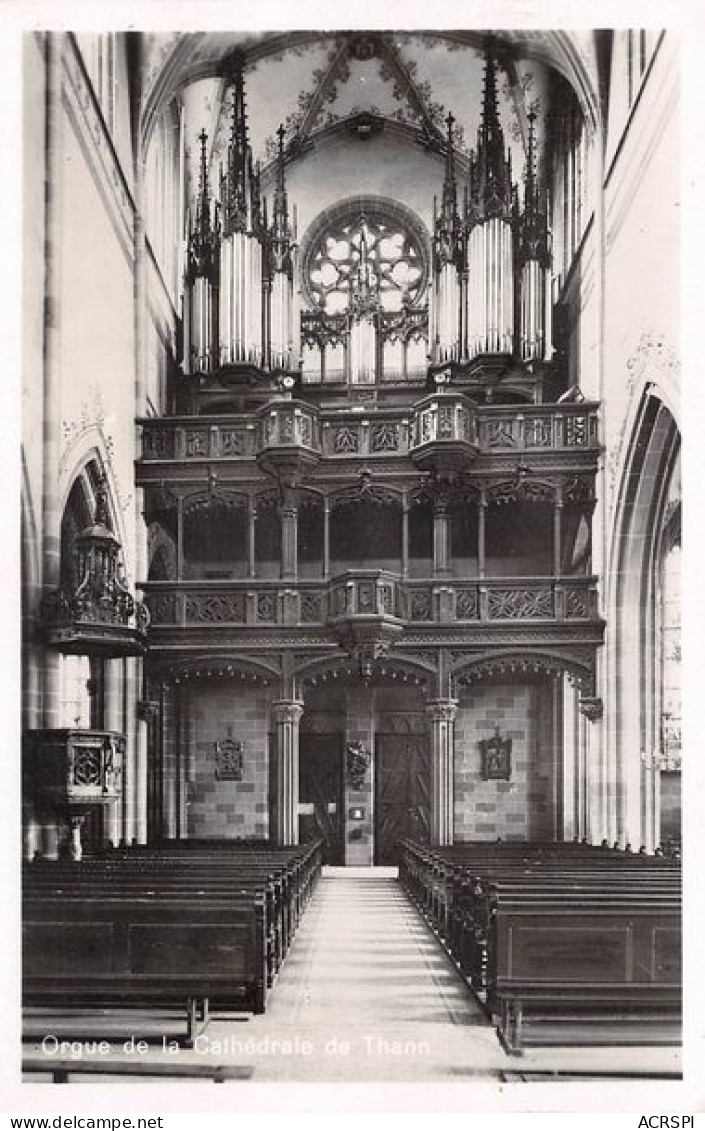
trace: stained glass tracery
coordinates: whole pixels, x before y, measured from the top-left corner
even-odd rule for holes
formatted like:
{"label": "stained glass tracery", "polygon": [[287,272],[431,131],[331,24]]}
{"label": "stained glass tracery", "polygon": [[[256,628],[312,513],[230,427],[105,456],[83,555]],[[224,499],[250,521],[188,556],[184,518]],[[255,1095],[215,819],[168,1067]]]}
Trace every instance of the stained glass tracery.
{"label": "stained glass tracery", "polygon": [[365,275],[383,311],[396,312],[404,307],[417,305],[423,297],[427,280],[427,259],[419,236],[397,217],[387,214],[380,208],[371,208],[345,215],[333,220],[315,239],[306,256],[304,284],[312,307],[327,314],[338,314],[350,310],[362,264],[366,267]]}

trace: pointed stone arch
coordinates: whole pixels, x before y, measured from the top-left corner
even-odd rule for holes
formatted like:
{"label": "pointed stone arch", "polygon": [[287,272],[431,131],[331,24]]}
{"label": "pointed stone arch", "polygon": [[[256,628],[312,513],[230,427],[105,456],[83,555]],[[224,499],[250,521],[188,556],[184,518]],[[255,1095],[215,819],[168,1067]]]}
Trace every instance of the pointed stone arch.
{"label": "pointed stone arch", "polygon": [[615,822],[619,839],[645,846],[651,850],[659,843],[659,769],[660,737],[657,716],[659,698],[656,629],[657,567],[669,491],[681,446],[679,427],[670,407],[654,384],[646,386],[640,399],[626,447],[622,473],[618,489],[611,546],[612,578],[608,596],[608,619],[611,661],[607,676],[609,700],[615,705],[606,722],[606,744],[615,783]]}

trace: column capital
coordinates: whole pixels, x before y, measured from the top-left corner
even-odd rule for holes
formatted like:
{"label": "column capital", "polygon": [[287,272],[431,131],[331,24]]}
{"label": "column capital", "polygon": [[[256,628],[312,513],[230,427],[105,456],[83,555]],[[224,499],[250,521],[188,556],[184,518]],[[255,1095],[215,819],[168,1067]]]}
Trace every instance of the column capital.
{"label": "column capital", "polygon": [[450,698],[430,700],[426,705],[425,712],[434,721],[453,722],[456,716],[458,707],[458,700]]}
{"label": "column capital", "polygon": [[297,724],[302,716],[305,707],[301,701],[293,700],[277,700],[271,705],[276,723],[286,723]]}

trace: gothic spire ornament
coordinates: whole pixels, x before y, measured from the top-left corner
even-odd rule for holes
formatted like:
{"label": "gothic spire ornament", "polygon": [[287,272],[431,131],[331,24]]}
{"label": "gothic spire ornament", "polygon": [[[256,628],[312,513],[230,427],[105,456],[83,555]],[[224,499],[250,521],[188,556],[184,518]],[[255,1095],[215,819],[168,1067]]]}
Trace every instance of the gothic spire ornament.
{"label": "gothic spire ornament", "polygon": [[520,348],[522,361],[546,360],[550,357],[551,343],[550,244],[545,200],[541,191],[537,165],[536,142],[536,112],[533,107],[528,114],[529,129],[524,188],[524,208],[519,227],[520,303]]}
{"label": "gothic spire ornament", "polygon": [[232,118],[224,181],[221,185],[221,204],[223,216],[223,235],[227,236],[234,232],[256,232],[261,226],[261,205],[259,179],[259,172],[253,161],[252,149],[249,143],[243,69],[241,61],[236,60],[233,77]]}
{"label": "gothic spire ornament", "polygon": [[521,261],[537,260],[544,268],[550,265],[550,248],[545,197],[541,190],[538,169],[536,134],[537,111],[532,107],[527,116],[529,126],[526,165],[524,181],[524,207],[520,227],[520,245],[519,252]]}
{"label": "gothic spire ornament", "polygon": [[447,131],[445,172],[441,208],[439,213],[434,200],[433,272],[430,307],[430,338],[433,364],[442,365],[459,359],[461,292],[461,275],[464,255],[462,229],[457,206],[457,185],[455,173],[453,129],[455,118],[449,113],[446,120]]}
{"label": "gothic spire ornament", "polygon": [[274,195],[272,224],[269,230],[269,304],[270,364],[272,369],[290,371],[298,366],[298,323],[299,319],[295,291],[295,258],[296,254],[295,237],[290,221],[285,176],[284,126],[280,125],[278,132],[278,150],[276,183]]}
{"label": "gothic spire ornament", "polygon": [[477,148],[470,170],[467,253],[468,284],[464,302],[467,337],[463,344],[463,353],[471,360],[481,355],[511,355],[514,347],[514,269],[513,218],[515,199],[511,177],[511,164],[507,152],[497,104],[496,63],[490,41],[485,51],[485,71],[482,116],[478,133]]}
{"label": "gothic spire ornament", "polygon": [[496,64],[491,41],[486,48],[482,116],[478,134],[476,151],[471,169],[470,194],[471,222],[477,223],[496,218],[511,221],[513,200],[511,162],[505,143],[504,134],[499,118],[497,97]]}
{"label": "gothic spire ornament", "polygon": [[212,213],[208,175],[207,133],[203,129],[199,135],[200,148],[200,170],[198,194],[196,204],[195,223],[190,227],[184,285],[184,364],[188,373],[207,373],[213,368],[214,326],[214,294],[218,279],[218,235],[215,217]]}
{"label": "gothic spire ornament", "polygon": [[254,165],[252,151],[249,143],[242,60],[235,58],[233,78],[232,118],[225,172],[221,179],[220,192],[222,231],[220,247],[219,338],[220,365],[224,366],[245,364],[262,367],[264,358],[263,303],[266,233],[263,226],[259,171]]}

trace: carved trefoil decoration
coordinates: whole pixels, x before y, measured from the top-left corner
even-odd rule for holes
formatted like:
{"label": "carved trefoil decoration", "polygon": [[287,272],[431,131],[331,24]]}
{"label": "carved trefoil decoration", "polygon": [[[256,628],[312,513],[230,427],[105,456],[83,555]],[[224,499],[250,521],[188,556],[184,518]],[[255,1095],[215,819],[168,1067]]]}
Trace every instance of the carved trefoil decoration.
{"label": "carved trefoil decoration", "polygon": [[490,739],[480,740],[481,762],[481,776],[483,780],[511,780],[511,759],[512,741],[509,737],[503,739],[500,735],[499,726],[496,726],[494,736]]}
{"label": "carved trefoil decoration", "polygon": [[216,780],[221,781],[232,781],[241,782],[243,778],[243,768],[244,762],[242,741],[229,738],[215,742]]}
{"label": "carved trefoil decoration", "polygon": [[360,742],[352,742],[346,748],[346,775],[349,785],[354,789],[359,790],[363,788],[371,759],[370,751]]}

